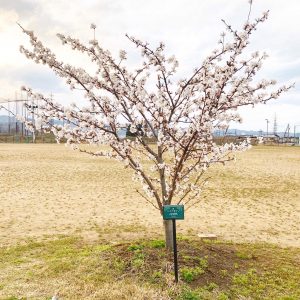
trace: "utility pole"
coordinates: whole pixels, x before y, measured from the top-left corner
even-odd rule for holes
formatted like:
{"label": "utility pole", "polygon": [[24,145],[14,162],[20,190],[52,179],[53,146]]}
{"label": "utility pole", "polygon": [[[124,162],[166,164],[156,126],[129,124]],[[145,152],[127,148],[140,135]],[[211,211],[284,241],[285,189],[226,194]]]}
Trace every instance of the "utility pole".
{"label": "utility pole", "polygon": [[266,137],[266,141],[268,141],[268,128],[269,120],[267,119],[265,119],[267,123],[267,130]]}
{"label": "utility pole", "polygon": [[300,124],[296,124],[298,125],[294,125],[294,138],[296,138],[296,127],[300,126]]}
{"label": "utility pole", "polygon": [[10,120],[11,120],[10,113],[11,115],[10,108],[10,103],[8,102],[7,106],[8,104],[8,135],[10,136],[11,131]]}
{"label": "utility pole", "polygon": [[277,134],[277,117],[275,113],[274,122],[274,128],[273,126],[274,136],[278,135]]}
{"label": "utility pole", "polygon": [[[294,142],[296,145],[296,129],[299,125],[300,128],[300,124],[296,124],[298,125],[294,125]],[[298,143],[300,144],[300,137],[298,137],[299,141]]]}
{"label": "utility pole", "polygon": [[[18,112],[18,102],[15,102],[15,117],[14,115],[15,121],[14,119],[15,123],[15,134],[17,137],[18,133],[18,122],[17,118]],[[15,99],[18,99],[17,94],[17,92],[15,92]]]}

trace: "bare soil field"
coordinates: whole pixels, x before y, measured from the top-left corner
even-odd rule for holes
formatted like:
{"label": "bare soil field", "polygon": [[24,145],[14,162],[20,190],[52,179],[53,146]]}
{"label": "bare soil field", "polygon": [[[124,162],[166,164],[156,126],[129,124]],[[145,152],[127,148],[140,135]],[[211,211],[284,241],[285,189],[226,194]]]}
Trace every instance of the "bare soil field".
{"label": "bare soil field", "polygon": [[[50,144],[0,144],[0,246],[10,245],[30,238],[41,240],[60,234],[78,234],[88,240],[97,240],[100,232],[107,232],[110,240],[115,241],[130,237],[134,238],[138,235],[150,236],[162,234],[162,219],[158,212],[135,192],[138,185],[131,181],[131,173],[120,164],[111,160],[95,158],[71,150],[63,145]],[[300,147],[279,147],[259,146],[238,155],[237,162],[222,166],[217,166],[209,170],[207,174],[211,179],[198,205],[186,212],[185,220],[178,222],[178,231],[195,236],[199,233],[214,233],[221,239],[237,242],[252,241],[275,243],[279,245],[300,247]]]}

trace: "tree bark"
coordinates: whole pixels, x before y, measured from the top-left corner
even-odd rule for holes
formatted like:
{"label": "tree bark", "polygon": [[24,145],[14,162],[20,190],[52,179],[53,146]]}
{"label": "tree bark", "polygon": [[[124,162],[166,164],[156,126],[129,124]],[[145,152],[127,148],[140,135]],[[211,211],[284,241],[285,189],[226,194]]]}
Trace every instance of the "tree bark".
{"label": "tree bark", "polygon": [[172,220],[165,220],[163,221],[165,233],[165,239],[166,249],[170,251],[174,250],[173,249],[173,233]]}

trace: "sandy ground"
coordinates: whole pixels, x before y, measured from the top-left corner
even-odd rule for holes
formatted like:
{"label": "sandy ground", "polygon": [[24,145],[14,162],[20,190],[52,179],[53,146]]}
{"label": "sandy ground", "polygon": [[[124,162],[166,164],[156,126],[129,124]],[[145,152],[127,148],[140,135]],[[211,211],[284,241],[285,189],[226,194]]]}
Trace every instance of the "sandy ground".
{"label": "sandy ground", "polygon": [[[40,239],[58,234],[72,234],[77,233],[92,239],[97,237],[100,231],[111,229],[110,233],[116,231],[119,236],[123,234],[134,235],[134,232],[162,233],[162,221],[158,211],[148,204],[135,192],[136,184],[131,181],[131,175],[119,163],[104,159],[96,159],[84,154],[77,153],[62,145],[0,144],[0,246],[14,243],[31,238]],[[251,150],[239,155],[237,162],[224,167],[218,167],[209,171],[212,178],[199,204],[187,212],[184,221],[178,222],[178,231],[191,234],[204,233],[213,233],[226,240],[240,241],[258,241],[275,243],[280,245],[300,247],[300,147],[255,147]]]}

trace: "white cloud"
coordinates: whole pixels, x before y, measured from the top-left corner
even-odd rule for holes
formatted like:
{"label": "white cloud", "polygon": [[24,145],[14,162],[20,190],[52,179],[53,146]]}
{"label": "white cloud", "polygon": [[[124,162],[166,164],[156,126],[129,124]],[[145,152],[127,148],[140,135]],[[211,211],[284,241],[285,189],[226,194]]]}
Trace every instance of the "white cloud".
{"label": "white cloud", "polygon": [[232,125],[231,128],[237,128],[246,130],[250,129],[259,131],[260,130],[266,131],[266,119],[270,120],[269,121],[269,128],[272,128],[274,121],[275,115],[276,115],[278,127],[278,131],[283,132],[289,124],[291,128],[296,124],[300,124],[299,115],[299,106],[292,105],[284,103],[280,103],[280,99],[279,102],[275,104],[264,105],[260,105],[254,108],[241,108],[239,111],[243,117],[243,124],[235,124],[236,126]]}
{"label": "white cloud", "polygon": [[[155,46],[161,39],[166,43],[168,53],[176,55],[180,63],[180,77],[187,75],[195,66],[200,64],[207,53],[215,47],[220,33],[224,29],[221,21],[222,17],[236,27],[242,25],[248,15],[248,0],[231,0],[191,0],[187,1],[179,0],[154,0],[150,1],[134,0],[101,0],[75,1],[59,0],[50,1],[42,0],[18,0],[12,1],[0,0],[0,41],[2,46],[0,52],[0,66],[2,89],[0,93],[0,97],[8,94],[13,95],[15,91],[19,89],[19,84],[31,84],[47,94],[54,91],[58,92],[60,100],[71,96],[60,85],[60,81],[54,81],[51,71],[42,66],[34,66],[33,62],[27,61],[18,51],[19,45],[26,43],[26,38],[19,29],[15,22],[19,22],[25,27],[32,30],[63,59],[67,58],[72,62],[76,62],[80,59],[64,49],[54,35],[59,31],[88,41],[93,37],[89,26],[92,22],[97,24],[96,34],[103,46],[117,53],[120,48],[124,48],[131,53],[136,50],[123,35],[127,33],[148,41]],[[261,12],[270,9],[270,18],[266,23],[262,24],[251,40],[250,49],[267,51],[270,56],[260,76],[270,78],[278,79],[279,83],[296,82],[296,88],[275,103],[253,109],[241,110],[245,123],[239,126],[245,128],[254,128],[263,127],[265,118],[271,118],[276,112],[281,122],[300,123],[300,97],[299,86],[300,21],[299,15],[300,5],[299,0],[254,0],[251,18],[259,16]],[[133,55],[132,63],[137,61]]]}

